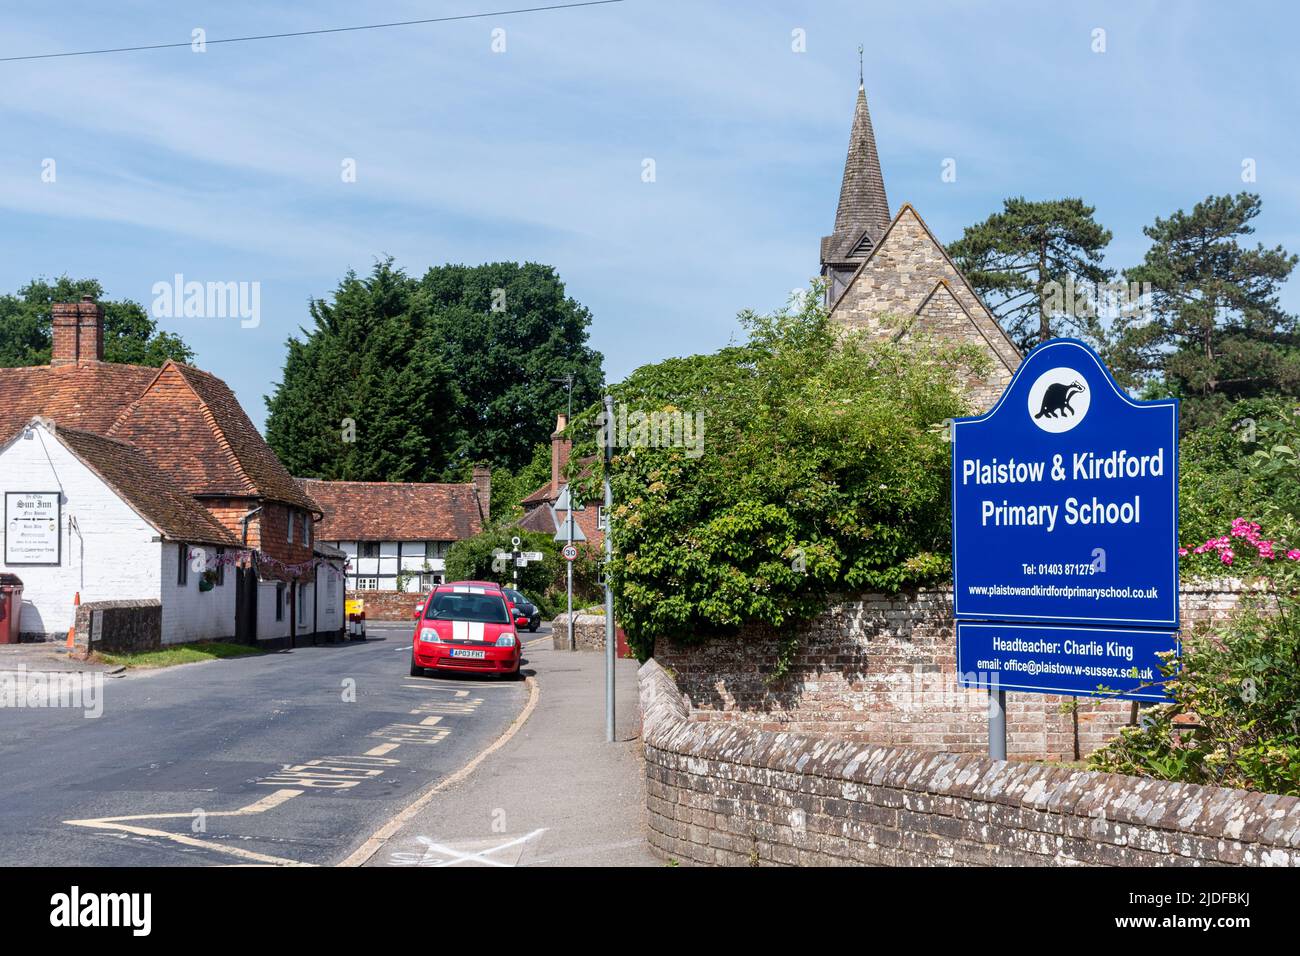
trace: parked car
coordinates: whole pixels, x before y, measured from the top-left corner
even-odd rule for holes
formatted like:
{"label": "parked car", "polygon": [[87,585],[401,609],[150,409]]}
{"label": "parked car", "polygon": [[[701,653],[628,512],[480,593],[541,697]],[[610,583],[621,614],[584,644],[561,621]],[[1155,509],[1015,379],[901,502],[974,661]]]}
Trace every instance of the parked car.
{"label": "parked car", "polygon": [[501,589],[497,586],[439,585],[429,594],[414,633],[410,669],[411,676],[423,676],[427,670],[489,673],[516,678],[520,677],[521,647],[517,627],[525,625],[527,620],[513,611]]}
{"label": "parked car", "polygon": [[527,627],[530,632],[535,632],[539,629],[541,621],[541,612],[539,607],[528,599],[522,592],[509,588],[503,588],[506,597],[514,606],[520,615],[528,619]]}

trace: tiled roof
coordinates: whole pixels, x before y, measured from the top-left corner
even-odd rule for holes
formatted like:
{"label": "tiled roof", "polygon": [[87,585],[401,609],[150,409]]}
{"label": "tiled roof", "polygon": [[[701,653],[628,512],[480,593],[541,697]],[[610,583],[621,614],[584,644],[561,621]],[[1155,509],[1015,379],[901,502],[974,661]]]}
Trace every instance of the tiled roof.
{"label": "tiled roof", "polygon": [[[549,480],[536,490],[521,500],[520,504],[526,508],[530,505],[536,505],[553,502],[559,494],[552,494],[551,484]],[[597,454],[581,458],[578,462],[580,467],[576,478],[583,478],[589,476],[592,470],[592,466],[597,459]]]}
{"label": "tiled roof", "polygon": [[554,534],[558,529],[554,513],[548,505],[543,504],[530,510],[515,522],[516,526],[524,530]]}
{"label": "tiled roof", "polygon": [[483,530],[478,498],[474,484],[358,482],[296,479],[307,494],[319,504],[325,518],[316,526],[316,538],[328,541],[412,541],[421,540],[454,541],[471,537]]}
{"label": "tiled roof", "polygon": [[160,368],[101,362],[0,369],[0,435],[12,434],[36,416],[47,418],[59,429],[67,428],[116,438],[137,448],[159,469],[191,495],[214,494],[261,497],[315,511],[321,510],[293,479],[257,431],[227,385],[216,376],[169,360]]}
{"label": "tiled roof", "polygon": [[107,434],[141,448],[147,457],[174,477],[192,495],[257,496],[316,511],[321,509],[291,476],[255,428],[227,385],[212,374],[175,362],[168,362],[135,400],[122,411]]}
{"label": "tiled roof", "polygon": [[0,435],[11,435],[38,415],[50,420],[59,428],[71,428],[103,434],[107,432],[122,410],[141,394],[157,374],[156,368],[110,363],[86,363],[77,365],[0,368]]}
{"label": "tiled roof", "polygon": [[80,460],[99,476],[124,501],[168,540],[236,547],[240,545],[234,536],[215,520],[205,508],[188,495],[181,492],[137,449],[123,442],[90,433],[57,426],[53,434]]}

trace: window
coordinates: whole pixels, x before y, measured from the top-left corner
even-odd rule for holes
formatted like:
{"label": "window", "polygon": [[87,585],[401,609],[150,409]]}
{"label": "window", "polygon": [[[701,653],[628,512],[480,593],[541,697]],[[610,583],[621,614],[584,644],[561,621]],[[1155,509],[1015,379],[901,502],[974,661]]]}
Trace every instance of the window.
{"label": "window", "polygon": [[380,546],[379,542],[361,542],[359,548],[359,556],[362,558],[378,558],[380,555]]}
{"label": "window", "polygon": [[378,590],[378,579],[374,577],[361,577],[357,579],[356,590]]}
{"label": "window", "polygon": [[276,583],[275,621],[283,621],[284,617],[284,607],[285,585],[282,583]]}
{"label": "window", "polygon": [[217,560],[215,572],[215,582],[216,586],[223,586],[225,578],[225,564],[224,562],[225,548],[217,548]]}
{"label": "window", "polygon": [[178,573],[177,582],[178,586],[183,587],[187,585],[188,581],[188,574],[190,557],[189,552],[189,547],[187,543],[178,543]]}
{"label": "window", "polygon": [[296,588],[297,602],[297,621],[300,628],[305,626],[307,614],[306,611],[306,605],[307,589],[300,581]]}
{"label": "window", "polygon": [[287,509],[287,539],[288,543],[292,544],[294,540],[294,527],[297,519],[293,509]]}
{"label": "window", "polygon": [[304,545],[310,545],[311,539],[311,517],[309,513],[303,513],[303,541]]}
{"label": "window", "polygon": [[607,531],[608,527],[607,515],[605,514],[603,506],[597,506],[596,513],[596,526],[598,530]]}

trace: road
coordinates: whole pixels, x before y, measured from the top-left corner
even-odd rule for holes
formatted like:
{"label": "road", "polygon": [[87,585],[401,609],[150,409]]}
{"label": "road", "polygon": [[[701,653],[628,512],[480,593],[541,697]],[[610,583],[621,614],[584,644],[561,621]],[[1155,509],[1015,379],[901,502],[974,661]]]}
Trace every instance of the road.
{"label": "road", "polygon": [[[152,866],[238,864],[331,864],[339,862],[430,785],[460,769],[510,727],[530,696],[526,683],[471,677],[409,678],[410,626],[372,624],[366,641],[176,667],[104,681],[102,716],[87,719],[81,710],[22,708],[0,710],[0,865]],[[547,626],[525,642],[547,636]]]}

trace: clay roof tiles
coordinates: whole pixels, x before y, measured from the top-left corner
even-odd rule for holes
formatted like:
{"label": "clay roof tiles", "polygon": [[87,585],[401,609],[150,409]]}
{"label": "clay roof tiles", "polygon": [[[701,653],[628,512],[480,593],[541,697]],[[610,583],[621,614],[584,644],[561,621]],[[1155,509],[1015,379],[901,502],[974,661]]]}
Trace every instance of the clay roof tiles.
{"label": "clay roof tiles", "polygon": [[327,541],[457,541],[474,536],[483,529],[477,492],[473,484],[405,483],[337,481],[297,479],[302,488],[319,506],[325,517],[316,527],[316,538]]}

